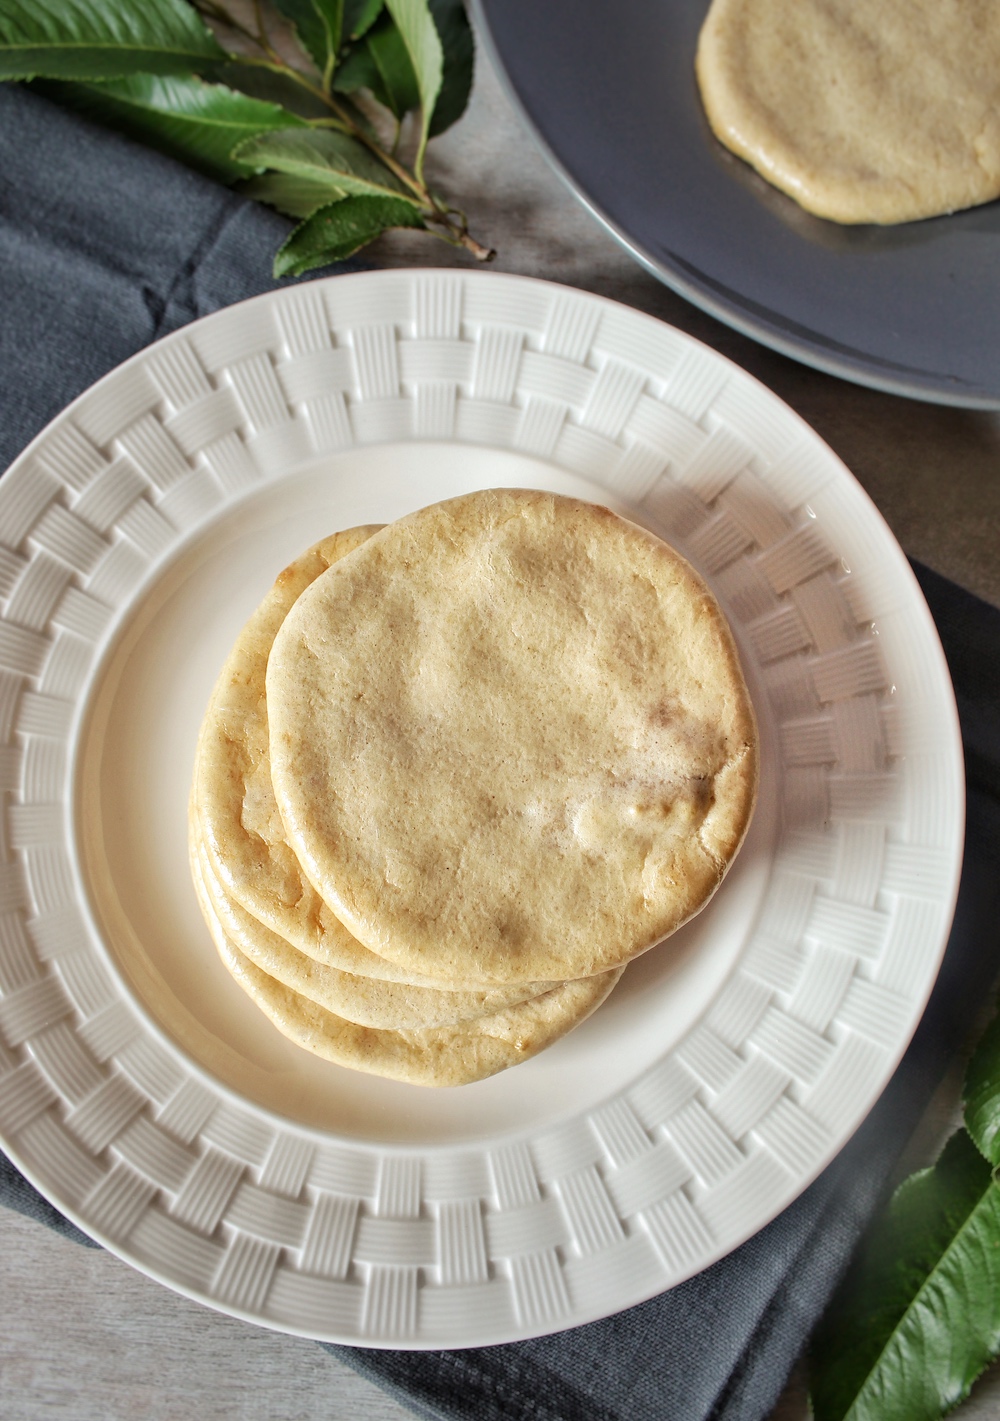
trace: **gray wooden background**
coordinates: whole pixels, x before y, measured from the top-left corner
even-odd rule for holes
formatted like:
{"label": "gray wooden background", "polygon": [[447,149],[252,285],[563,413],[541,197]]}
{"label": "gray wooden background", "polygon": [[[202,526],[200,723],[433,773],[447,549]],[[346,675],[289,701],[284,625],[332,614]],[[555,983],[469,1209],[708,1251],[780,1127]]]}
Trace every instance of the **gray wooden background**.
{"label": "gray wooden background", "polygon": [[[688,305],[638,266],[568,192],[550,169],[482,54],[471,108],[461,123],[433,145],[431,167],[437,186],[454,196],[469,213],[474,234],[498,248],[497,268],[590,289],[646,311],[687,331],[741,363],[805,417],[858,475],[906,551],[1000,607],[1000,416],[915,403],[854,386],[796,364],[755,344]],[[212,1312],[158,1285],[102,1251],[84,1249],[0,1208],[0,1415],[7,1421],[66,1416],[74,1421],[223,1421],[299,1421],[320,1416],[326,1421],[400,1421],[409,1413],[309,1341],[272,1333]],[[384,266],[462,265],[470,259],[425,236],[395,234],[368,250],[371,261]],[[954,1122],[962,1064],[958,1062],[928,1112],[901,1170],[929,1161]],[[956,1415],[960,1421],[996,1421],[1000,1416],[1000,1370],[992,1371]],[[772,1421],[803,1421],[806,1411],[801,1374],[794,1374]]]}

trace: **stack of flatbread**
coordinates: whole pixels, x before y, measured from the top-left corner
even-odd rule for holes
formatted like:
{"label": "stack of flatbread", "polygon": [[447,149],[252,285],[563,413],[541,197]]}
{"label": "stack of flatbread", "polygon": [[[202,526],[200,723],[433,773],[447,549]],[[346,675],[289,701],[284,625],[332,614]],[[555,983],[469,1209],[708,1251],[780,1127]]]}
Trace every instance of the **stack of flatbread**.
{"label": "stack of flatbread", "polygon": [[213,692],[199,737],[191,799],[190,850],[198,898],[222,959],[233,976],[285,1036],[333,1062],[412,1083],[449,1086],[482,1079],[537,1053],[587,1017],[608,996],[628,961],[660,941],[700,909],[716,889],[747,831],[757,783],[756,728],[731,633],[714,599],[686,562],[658,539],[601,507],[536,491],[493,489],[434,505],[384,528],[352,528],[317,543],[286,569],[241,633]]}

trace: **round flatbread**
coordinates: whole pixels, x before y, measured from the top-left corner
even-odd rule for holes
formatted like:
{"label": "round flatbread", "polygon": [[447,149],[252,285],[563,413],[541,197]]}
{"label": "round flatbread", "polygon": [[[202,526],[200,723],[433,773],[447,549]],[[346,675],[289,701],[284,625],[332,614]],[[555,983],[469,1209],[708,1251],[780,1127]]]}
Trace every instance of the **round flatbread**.
{"label": "round flatbread", "polygon": [[535,491],[494,489],[435,505],[389,526],[315,580],[298,599],[274,638],[266,678],[272,783],[288,840],[316,891],[365,946],[411,971],[490,983],[580,977],[621,965],[677,928],[709,899],[741,843],[751,815],[757,780],[756,726],[731,633],[713,597],[687,563],[663,542],[602,507]]}
{"label": "round flatbread", "polygon": [[353,975],[313,960],[268,929],[226,894],[203,851],[198,854],[198,868],[205,893],[199,896],[205,917],[210,918],[215,937],[220,933],[254,965],[286,987],[355,1024],[378,1028],[418,1030],[447,1025],[500,1011],[533,995],[522,987],[469,992],[445,991]]}
{"label": "round flatbread", "polygon": [[1000,196],[1000,9],[995,0],[713,0],[698,46],[696,71],[706,112],[717,138],[812,213],[844,223],[901,223],[980,204]]}
{"label": "round flatbread", "polygon": [[440,1087],[468,1084],[495,1074],[530,1058],[581,1023],[604,1001],[621,976],[621,970],[562,985],[549,992],[489,1016],[424,1030],[378,1029],[353,1023],[308,999],[261,970],[231,942],[213,911],[196,864],[193,875],[219,955],[232,977],[276,1027],[290,1040],[335,1064],[411,1084]]}
{"label": "round flatbread", "polygon": [[[357,976],[450,989],[462,988],[461,981],[442,982],[428,973],[422,976],[376,954],[358,943],[303,876],[297,858],[289,847],[273,795],[269,758],[265,671],[274,636],[298,596],[321,573],[359,547],[378,528],[366,525],[337,533],[314,545],[285,569],[240,634],[216,684],[200,730],[190,802],[190,837],[203,849],[226,893],[265,927],[320,964]],[[523,995],[550,989],[555,983],[528,984]]]}

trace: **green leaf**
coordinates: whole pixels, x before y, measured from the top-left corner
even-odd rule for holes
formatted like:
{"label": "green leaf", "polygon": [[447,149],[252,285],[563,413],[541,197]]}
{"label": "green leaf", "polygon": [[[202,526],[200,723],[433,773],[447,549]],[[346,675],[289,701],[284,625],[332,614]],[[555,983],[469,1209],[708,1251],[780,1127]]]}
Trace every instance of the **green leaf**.
{"label": "green leaf", "polygon": [[236,58],[230,62],[214,66],[204,71],[204,77],[254,98],[278,104],[288,112],[304,119],[330,119],[330,110],[326,104],[288,74],[263,65],[245,63]]}
{"label": "green leaf", "polygon": [[368,86],[379,100],[398,118],[420,105],[421,99],[420,90],[407,49],[400,32],[386,16],[386,22],[380,23],[370,31],[365,41],[365,47],[378,75]]}
{"label": "green leaf", "polygon": [[274,0],[275,8],[293,24],[302,47],[315,63],[321,74],[325,74],[328,66],[332,65],[340,48],[342,23],[343,0]]}
{"label": "green leaf", "polygon": [[415,173],[422,180],[423,161],[433,113],[442,85],[444,59],[441,41],[426,0],[386,0],[386,6],[400,32],[412,64],[419,92],[421,109],[421,135],[415,162]]}
{"label": "green leaf", "polygon": [[265,129],[286,129],[300,121],[278,106],[246,97],[224,86],[206,83],[199,79],[137,75],[90,85],[45,80],[35,86],[56,100],[196,168],[223,183],[250,174],[257,165],[232,159],[231,152],[239,143]]}
{"label": "green leaf", "polygon": [[379,102],[389,108],[389,99],[383,88],[381,76],[367,41],[352,48],[336,70],[332,84],[333,91],[343,94],[351,94],[365,88],[369,89]]}
{"label": "green leaf", "polygon": [[309,217],[320,208],[338,200],[347,194],[333,183],[289,173],[267,172],[250,178],[238,185],[238,191],[244,196],[266,204],[289,216],[301,219]]}
{"label": "green leaf", "polygon": [[362,144],[348,136],[328,129],[299,128],[294,130],[261,134],[241,144],[233,155],[240,161],[261,168],[269,168],[315,181],[331,183],[344,194],[379,196],[402,199],[419,208],[420,200],[409,194],[386,167]]}
{"label": "green leaf", "polygon": [[339,93],[353,93],[364,87],[398,119],[420,104],[420,95],[410,58],[402,39],[390,16],[384,15],[360,44],[354,46],[336,71],[332,87]]}
{"label": "green leaf", "polygon": [[343,37],[351,42],[356,41],[364,35],[383,11],[385,0],[344,0],[342,31]]}
{"label": "green leaf", "polygon": [[986,1159],[996,1166],[1000,1166],[1000,1015],[992,1022],[981,1039],[968,1067],[965,1084],[965,1124],[972,1138]]}
{"label": "green leaf", "polygon": [[936,1165],[905,1180],[876,1221],[815,1336],[811,1351],[811,1395],[816,1421],[934,1421],[966,1396],[973,1382],[1000,1350],[1000,1193],[989,1166],[963,1130],[951,1138]]}
{"label": "green leaf", "polygon": [[191,74],[225,59],[225,52],[194,10],[182,0],[47,0],[2,0],[0,7],[0,79],[39,77],[78,80],[104,80],[137,73],[162,74]]}
{"label": "green leaf", "polygon": [[[354,46],[336,71],[334,89],[349,94],[365,87],[398,118],[421,104],[422,97],[410,55],[401,33],[387,14],[370,33],[366,44]],[[441,41],[443,56],[442,81],[428,131],[431,137],[441,133],[459,118],[467,105],[473,79],[474,53],[473,37],[462,0],[428,0],[430,11]]]}
{"label": "green leaf", "polygon": [[443,71],[440,91],[434,109],[428,134],[432,138],[443,132],[461,117],[467,106],[472,87],[474,67],[474,43],[472,30],[462,0],[427,0],[441,41],[443,52]]}
{"label": "green leaf", "polygon": [[423,220],[411,204],[396,198],[365,196],[350,196],[320,209],[294,230],[275,257],[274,276],[297,276],[316,268],[345,259],[387,230],[400,227],[424,227]]}

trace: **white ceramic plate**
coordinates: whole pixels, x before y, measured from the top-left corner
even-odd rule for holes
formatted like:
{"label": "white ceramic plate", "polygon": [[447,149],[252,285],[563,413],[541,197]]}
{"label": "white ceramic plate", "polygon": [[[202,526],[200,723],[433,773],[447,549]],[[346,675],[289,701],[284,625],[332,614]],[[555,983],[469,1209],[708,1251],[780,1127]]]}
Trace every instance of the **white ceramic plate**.
{"label": "white ceramic plate", "polygon": [[[108,1248],[172,1287],[245,1319],[309,1336],[375,1346],[440,1347],[505,1342],[578,1324],[638,1302],[701,1269],[770,1221],[830,1159],[877,1098],[916,1025],[936,973],[953,909],[962,845],[962,754],[948,674],[929,615],[903,556],[864,493],[830,451],[773,395],[709,349],[646,316],[577,291],[491,273],[379,272],[304,284],[221,312],[154,345],[100,382],[47,428],[0,483],[0,761],[7,793],[0,884],[0,1134],[11,1157],[53,1202]],[[732,617],[763,732],[763,792],[739,862],[709,908],[664,948],[636,961],[601,1012],[547,1053],[501,1076],[455,1091],[427,1091],[344,1071],[294,1048],[265,1021],[219,965],[196,906],[186,867],[186,800],[196,732],[215,675],[238,629],[284,564],[323,533],[387,519],[469,488],[539,486],[604,501],[674,541],[706,575]]]}

